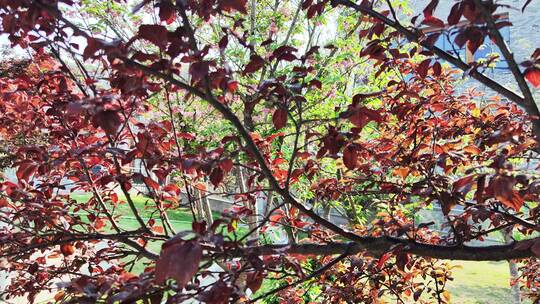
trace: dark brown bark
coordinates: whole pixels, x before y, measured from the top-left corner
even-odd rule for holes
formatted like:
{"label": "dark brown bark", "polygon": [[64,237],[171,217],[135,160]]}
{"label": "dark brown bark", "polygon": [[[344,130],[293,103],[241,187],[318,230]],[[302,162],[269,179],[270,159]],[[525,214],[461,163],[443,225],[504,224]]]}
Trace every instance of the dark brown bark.
{"label": "dark brown bark", "polygon": [[340,254],[346,251],[353,254],[365,251],[372,255],[378,256],[388,251],[398,245],[402,245],[403,251],[419,256],[430,257],[441,259],[458,260],[483,261],[495,261],[528,258],[534,256],[530,249],[522,249],[524,241],[514,242],[510,244],[479,247],[473,246],[447,246],[427,244],[391,237],[363,237],[361,242],[351,243],[334,243],[320,244],[310,243],[283,245],[268,245],[253,247],[248,247],[236,250],[227,251],[227,254],[233,256],[243,256],[245,252],[252,252],[261,255],[268,255],[284,253],[325,255]]}

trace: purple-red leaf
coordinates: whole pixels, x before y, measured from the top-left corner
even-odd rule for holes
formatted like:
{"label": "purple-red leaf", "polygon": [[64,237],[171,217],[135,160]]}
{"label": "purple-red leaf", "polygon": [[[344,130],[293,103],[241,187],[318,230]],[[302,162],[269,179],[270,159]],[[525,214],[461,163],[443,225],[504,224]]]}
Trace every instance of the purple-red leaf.
{"label": "purple-red leaf", "polygon": [[429,58],[424,60],[418,65],[417,70],[418,75],[422,78],[425,78],[427,75],[428,71],[431,61]]}
{"label": "purple-red leaf", "polygon": [[423,24],[439,28],[444,28],[445,25],[443,21],[433,16],[428,16],[422,21],[422,25]]}
{"label": "purple-red leaf", "polygon": [[283,108],[279,108],[275,110],[273,114],[272,119],[273,124],[276,129],[280,129],[284,127],[286,125],[287,121],[287,110]]}
{"label": "purple-red leaf", "polygon": [[346,146],[343,152],[343,162],[346,167],[351,170],[355,169],[357,164],[358,158],[358,146],[355,144],[351,144],[347,146]]}
{"label": "purple-red leaf", "polygon": [[212,184],[216,187],[221,183],[224,177],[224,172],[222,168],[221,167],[217,167],[213,169],[209,177]]}
{"label": "purple-red leaf", "polygon": [[115,135],[117,131],[121,124],[121,119],[119,115],[116,111],[108,110],[104,110],[106,111],[101,111],[96,114],[93,118],[94,124],[100,127],[109,135]]}
{"label": "purple-red leaf", "polygon": [[436,8],[438,6],[439,0],[431,0],[429,4],[424,8],[423,13],[425,17],[427,17],[432,16],[433,12]]}
{"label": "purple-red leaf", "polygon": [[237,11],[241,13],[246,14],[247,13],[246,6],[247,1],[245,0],[222,0],[218,2],[221,9],[222,10],[228,12]]}
{"label": "purple-red leaf", "polygon": [[32,161],[26,161],[22,163],[21,163],[18,168],[16,174],[16,175],[19,180],[23,180],[28,181],[31,176],[37,171],[38,167],[38,165]]}
{"label": "purple-red leaf", "polygon": [[225,159],[221,161],[220,165],[222,169],[226,172],[230,172],[232,169],[234,164],[232,160],[230,159]]}
{"label": "purple-red leaf", "polygon": [[475,177],[475,175],[469,175],[456,180],[453,184],[453,190],[456,192],[461,192],[465,194],[469,191],[474,181]]}
{"label": "purple-red leaf", "polygon": [[174,7],[174,6],[170,0],[162,0],[159,4],[159,19],[161,19],[161,21],[165,21],[168,25],[169,24],[173,23],[176,18],[176,11]]}
{"label": "purple-red leaf", "polygon": [[523,197],[519,193],[519,192],[513,189],[514,185],[516,184],[516,180],[512,177],[504,176],[498,176],[493,178],[491,182],[489,187],[492,192],[494,197],[499,200],[502,204],[519,212],[524,202]]}
{"label": "purple-red leaf", "polygon": [[245,67],[243,73],[244,75],[253,73],[257,71],[264,66],[265,62],[263,58],[257,55],[251,55],[250,60],[250,61]]}
{"label": "purple-red leaf", "polygon": [[168,25],[175,21],[176,17],[176,11],[174,5],[172,4],[170,0],[162,0],[159,5],[159,16],[161,21],[165,21]]}
{"label": "purple-red leaf", "polygon": [[439,62],[435,62],[432,67],[433,71],[433,75],[436,76],[440,76],[442,71],[442,68],[440,63]]}
{"label": "purple-red leaf", "polygon": [[252,293],[254,293],[258,290],[259,290],[262,284],[264,277],[263,273],[259,271],[253,271],[247,273],[246,286],[250,289]]}
{"label": "purple-red leaf", "polygon": [[167,39],[168,31],[164,26],[158,25],[149,24],[145,24],[140,26],[138,32],[138,36],[151,42],[157,46],[162,47],[167,43]]}
{"label": "purple-red leaf", "polygon": [[447,19],[449,25],[451,26],[457,24],[460,20],[463,14],[463,7],[464,7],[461,2],[455,3],[452,7]]}
{"label": "purple-red leaf", "polygon": [[198,61],[200,62],[195,62],[190,65],[189,71],[192,77],[192,82],[195,83],[201,80],[206,76],[208,75],[209,71],[209,62],[207,61]]}
{"label": "purple-red leaf", "polygon": [[368,123],[371,121],[376,121],[374,122],[380,123],[383,119],[379,112],[362,106],[361,106],[354,109],[349,117],[350,122],[354,124],[357,127],[361,129]]}
{"label": "purple-red leaf", "polygon": [[155,274],[155,279],[158,284],[162,284],[169,278],[175,279],[179,287],[182,288],[186,285],[197,272],[202,255],[202,248],[198,240],[187,241],[180,239],[171,239],[163,244],[159,258],[156,263]]}

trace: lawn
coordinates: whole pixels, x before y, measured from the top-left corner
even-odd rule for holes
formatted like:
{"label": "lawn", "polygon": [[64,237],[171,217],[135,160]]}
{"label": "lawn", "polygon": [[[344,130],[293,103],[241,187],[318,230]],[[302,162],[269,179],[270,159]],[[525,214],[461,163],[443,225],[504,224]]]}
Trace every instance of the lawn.
{"label": "lawn", "polygon": [[[134,230],[140,227],[139,226],[129,206],[125,201],[124,196],[119,196],[119,200],[124,201],[124,203],[120,203],[113,206],[109,204],[109,210],[114,211],[114,216],[120,216],[119,225],[126,230]],[[168,210],[167,214],[172,225],[177,230],[186,230],[191,229],[192,216],[189,209],[185,208],[179,208],[172,210]],[[142,218],[146,220],[150,218],[158,219],[158,217],[154,203],[150,198],[140,195],[133,195],[132,198],[134,202],[139,208],[139,213]],[[72,194],[70,197],[82,203],[88,201],[92,195],[88,193],[78,193],[76,194]],[[219,216],[219,213],[214,213],[214,216]]]}
{"label": "lawn", "polygon": [[[107,201],[109,211],[114,211],[114,215],[118,220],[118,225],[124,230],[131,231],[141,228],[127,203],[121,203],[114,205]],[[190,210],[186,208],[169,209],[167,213],[170,223],[177,232],[184,231],[192,229],[192,215]],[[156,209],[154,203],[150,198],[140,195],[133,194],[132,198],[139,211],[140,216],[147,222],[151,217],[158,223],[159,216],[155,213]],[[137,274],[143,272],[148,260],[140,257],[130,270],[130,271]],[[77,193],[70,196],[70,197],[80,203],[85,203],[93,196],[89,193]],[[155,253],[159,253],[162,242],[158,241],[148,242],[148,249]],[[220,214],[213,211],[214,218],[219,218]],[[119,201],[125,201],[125,197],[119,195]],[[240,226],[238,232],[241,233],[245,230]],[[106,230],[111,231],[112,227],[107,227]]]}
{"label": "lawn", "polygon": [[478,304],[503,304],[512,303],[510,289],[510,285],[509,267],[507,262],[485,262],[463,261],[455,261],[451,264],[463,266],[460,268],[456,268],[453,272],[454,281],[449,283],[448,289],[451,293],[451,303]]}
{"label": "lawn", "polygon": [[[507,262],[483,262],[461,261],[455,261],[451,264],[463,266],[460,268],[454,268],[453,273],[454,280],[449,282],[448,289],[451,293],[451,303],[478,304],[501,304],[511,303],[511,299],[509,283],[509,270]],[[190,230],[191,226],[192,217],[189,210],[185,208],[181,208],[167,212],[172,225],[177,231]],[[119,223],[121,227],[127,230],[133,230],[139,227],[137,221],[133,216],[127,203],[122,204],[118,204],[115,209],[115,214],[120,215],[119,219]],[[140,208],[141,215],[145,220],[151,217],[158,217],[152,214],[155,210],[152,201],[146,197],[138,195],[134,195],[133,200]],[[91,194],[73,194],[72,197],[80,202],[85,202],[90,198]],[[145,260],[141,259],[134,266],[132,271],[136,273],[141,272],[145,266],[144,264]],[[159,252],[159,244],[155,243],[149,247],[152,251]],[[219,217],[218,212],[213,215]]]}

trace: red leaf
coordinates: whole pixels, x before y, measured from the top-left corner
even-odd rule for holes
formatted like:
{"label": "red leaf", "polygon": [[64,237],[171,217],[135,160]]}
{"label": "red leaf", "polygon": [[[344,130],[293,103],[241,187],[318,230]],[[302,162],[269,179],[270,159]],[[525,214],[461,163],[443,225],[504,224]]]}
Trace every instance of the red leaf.
{"label": "red leaf", "polygon": [[150,188],[154,190],[160,189],[159,188],[159,184],[151,178],[146,176],[144,176],[143,179],[145,184]]}
{"label": "red leaf", "polygon": [[241,13],[246,14],[247,12],[246,8],[246,4],[247,0],[221,0],[220,2],[219,0],[220,6],[220,7],[223,11],[230,12],[235,11],[235,10]]}
{"label": "red leaf", "polygon": [[220,184],[224,177],[224,174],[223,169],[219,168],[221,167],[217,167],[213,169],[209,177],[212,184],[216,187]]}
{"label": "red leaf", "polygon": [[283,45],[274,50],[271,57],[278,58],[284,55],[285,54],[295,52],[297,51],[297,49],[293,47],[285,45]]}
{"label": "red leaf", "polygon": [[526,80],[530,82],[535,88],[540,86],[540,69],[536,68],[532,67],[534,68],[529,68],[526,70],[524,75]]}
{"label": "red leaf", "polygon": [[359,103],[363,100],[370,98],[375,98],[380,96],[386,91],[382,90],[384,91],[378,91],[366,93],[358,93],[353,96],[353,102],[354,104]]}
{"label": "red leaf", "polygon": [[75,248],[72,244],[68,243],[66,243],[61,245],[60,244],[60,249],[61,253],[65,256],[68,256],[74,254],[75,250]]}
{"label": "red leaf", "polygon": [[105,110],[97,113],[93,118],[94,124],[100,127],[109,135],[115,135],[117,131],[121,124],[121,119],[116,111],[109,110]]}
{"label": "red leaf", "polygon": [[422,22],[423,24],[439,28],[444,28],[445,25],[443,21],[433,16],[427,16]]}
{"label": "red leaf", "polygon": [[20,180],[23,180],[28,181],[31,176],[35,173],[38,168],[37,164],[31,161],[27,161],[22,163],[21,163],[18,168],[16,173],[16,177]]}
{"label": "red leaf", "polygon": [[431,0],[429,4],[424,8],[423,13],[425,17],[427,17],[432,16],[433,12],[436,8],[438,6],[439,0]]}
{"label": "red leaf", "polygon": [[504,205],[515,210],[515,211],[519,211],[523,205],[524,201],[523,197],[516,191],[513,188],[516,182],[514,178],[506,176],[499,176],[492,179],[489,187],[493,193],[494,197],[500,201]]}
{"label": "red leaf", "polygon": [[322,1],[318,3],[309,7],[307,13],[307,18],[309,19],[313,18],[316,14],[319,15],[321,15],[323,11],[325,3],[325,1]]}
{"label": "red leaf", "polygon": [[386,253],[382,255],[379,259],[378,263],[377,264],[377,268],[381,270],[384,264],[393,254],[393,252],[386,252]]}
{"label": "red leaf", "polygon": [[442,68],[440,63],[439,62],[435,62],[432,67],[434,76],[440,76],[442,71]]}
{"label": "red leaf", "polygon": [[229,298],[233,291],[233,288],[229,286],[222,280],[220,280],[215,283],[213,283],[211,288],[201,293],[198,298],[202,303],[213,304],[225,304],[230,303]]}
{"label": "red leaf", "polygon": [[100,219],[99,217],[95,219],[94,223],[94,227],[96,230],[100,230],[106,226],[106,221],[101,218]]}
{"label": "red leaf", "polygon": [[396,256],[396,264],[400,270],[404,271],[406,266],[409,262],[410,260],[410,256],[405,252],[400,251]]}
{"label": "red leaf", "polygon": [[467,35],[466,35],[462,32],[458,34],[457,34],[454,40],[454,41],[461,49],[464,46],[467,41]]}
{"label": "red leaf", "polygon": [[382,122],[382,117],[379,113],[378,111],[372,110],[362,106],[361,106],[355,109],[352,114],[349,118],[349,119],[355,126],[359,128],[363,128],[368,122],[373,121],[377,122],[378,123]]}
{"label": "red leaf", "polygon": [[243,73],[244,75],[253,73],[257,71],[264,66],[265,62],[263,58],[257,55],[251,55],[250,60],[250,61],[245,67]]}
{"label": "red leaf", "polygon": [[226,172],[230,172],[232,170],[233,166],[234,165],[232,160],[230,159],[224,159],[221,163],[220,165],[222,169]]}
{"label": "red leaf", "polygon": [[101,47],[101,45],[97,39],[89,38],[87,38],[87,45],[84,51],[83,52],[83,59],[85,60],[93,56]]}
{"label": "red leaf", "polygon": [[287,121],[287,110],[283,108],[279,108],[275,110],[272,117],[273,124],[276,129],[280,129],[282,128],[286,125]]}
{"label": "red leaf", "polygon": [[181,193],[180,189],[177,185],[173,184],[167,184],[162,190],[165,192],[169,192],[174,193],[178,195]]}
{"label": "red leaf", "polygon": [[524,200],[522,196],[516,191],[512,191],[509,195],[505,196],[496,196],[496,198],[500,200],[502,203],[508,207],[512,208],[516,211],[519,211],[523,205],[524,204]]}
{"label": "red leaf", "polygon": [[176,135],[180,138],[182,138],[187,140],[191,140],[195,139],[195,136],[192,134],[184,132],[181,132]]}
{"label": "red leaf", "polygon": [[174,22],[176,18],[176,11],[174,6],[171,2],[171,1],[166,0],[162,0],[159,5],[159,16],[161,21],[165,21],[168,25]]}
{"label": "red leaf", "polygon": [[198,82],[208,75],[209,69],[209,62],[205,61],[198,61],[200,62],[195,62],[191,64],[189,68],[189,72],[192,76],[192,83]]}
{"label": "red leaf", "polygon": [[155,226],[151,228],[152,231],[159,234],[163,234],[164,232],[164,228],[161,226]]}
{"label": "red leaf", "polygon": [[472,34],[468,36],[469,40],[467,42],[467,48],[473,55],[479,47],[483,44],[485,38],[480,31],[475,31],[474,34]]}
{"label": "red leaf", "polygon": [[417,72],[420,77],[425,78],[427,75],[428,71],[431,61],[431,59],[425,59],[419,64],[417,68]]}
{"label": "red leaf", "polygon": [[476,10],[475,5],[472,1],[468,1],[470,2],[464,2],[463,15],[467,20],[474,23],[480,14],[480,12]]}
{"label": "red leaf", "polygon": [[471,186],[474,181],[475,176],[473,175],[469,175],[459,179],[453,183],[453,190],[455,191],[464,192],[464,193],[468,192],[467,189],[470,189]]}
{"label": "red leaf", "polygon": [[351,170],[355,169],[357,164],[358,158],[358,146],[355,144],[351,144],[346,147],[345,148],[343,154],[343,160],[344,164],[347,168]]}
{"label": "red leaf", "polygon": [[319,89],[323,88],[322,87],[322,82],[316,79],[314,79],[310,81],[309,84],[311,87],[315,87]]}
{"label": "red leaf", "polygon": [[455,197],[449,193],[445,191],[440,193],[439,197],[442,211],[445,216],[448,215],[457,202]]}
{"label": "red leaf", "polygon": [[169,278],[175,279],[179,287],[182,288],[186,285],[197,272],[202,255],[202,249],[198,240],[185,241],[181,239],[171,239],[163,244],[159,258],[156,263],[155,274],[155,279],[158,284],[162,284]]}
{"label": "red leaf", "polygon": [[238,88],[238,82],[236,81],[229,81],[227,84],[227,88],[229,92],[234,93]]}
{"label": "red leaf", "polygon": [[168,39],[167,40],[168,30],[164,26],[158,25],[148,24],[144,24],[139,27],[138,34],[139,37],[147,40],[160,47],[164,46],[167,43]]}
{"label": "red leaf", "polygon": [[220,49],[220,50],[224,50],[227,47],[228,43],[228,36],[226,35],[222,37],[219,42],[218,45]]}
{"label": "red leaf", "polygon": [[451,26],[457,24],[461,18],[463,14],[463,6],[461,2],[458,2],[452,6],[450,13],[447,18],[448,24],[449,25]]}

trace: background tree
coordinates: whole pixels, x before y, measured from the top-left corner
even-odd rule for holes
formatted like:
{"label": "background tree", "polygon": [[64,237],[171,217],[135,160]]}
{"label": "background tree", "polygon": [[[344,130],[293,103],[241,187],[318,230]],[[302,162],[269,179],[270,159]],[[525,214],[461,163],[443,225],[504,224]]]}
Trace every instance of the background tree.
{"label": "background tree", "polygon": [[[445,26],[433,13],[439,1],[431,1],[422,14],[408,21],[398,19],[406,8],[389,1],[254,1],[232,0],[174,1],[170,0],[134,2],[1,0],[2,31],[13,45],[31,52],[32,60],[4,68],[0,80],[1,91],[0,134],[12,147],[17,180],[2,181],[0,253],[12,277],[6,297],[27,296],[32,302],[39,291],[55,291],[55,302],[180,302],[192,298],[206,303],[249,302],[377,302],[380,297],[405,301],[449,302],[446,283],[451,277],[451,266],[440,259],[485,261],[520,259],[522,267],[519,282],[526,294],[538,299],[537,258],[540,254],[538,179],[535,162],[540,132],[540,116],[529,83],[538,87],[540,51],[531,51],[531,59],[519,65],[498,31],[510,25],[493,17],[500,5],[489,1],[457,0],[448,17],[449,30],[458,31],[453,42],[474,52],[485,39],[494,39],[510,67],[520,94],[481,73],[497,58],[470,64],[435,46],[436,34],[423,34],[422,25]],[[440,205],[449,225],[449,235],[439,235],[430,223],[415,221],[415,213],[434,204]],[[526,239],[497,246],[471,246],[465,244],[511,226]],[[198,202],[211,193],[234,198],[236,205],[216,218]],[[478,105],[484,94],[475,90],[458,90],[453,86],[461,75],[454,67],[493,90],[486,105]],[[186,207],[192,215],[192,231],[176,231],[168,216]],[[350,224],[340,227],[324,215],[330,207],[346,214]],[[275,226],[288,231],[287,244],[276,244],[265,233]],[[137,181],[144,183],[146,202],[139,202],[133,185]],[[127,210],[136,222],[136,227],[124,225],[121,210]],[[257,200],[265,200],[265,212],[257,214]],[[80,192],[92,193],[87,200],[73,199]],[[448,215],[457,204],[465,209],[458,215]],[[141,162],[142,172],[130,171],[135,162]],[[132,272],[134,264],[147,266],[137,274]],[[465,26],[455,26],[461,18],[469,20]],[[270,287],[254,295],[263,282]],[[214,264],[223,267],[218,274],[212,270]],[[244,180],[235,188],[234,178]]]}

